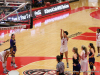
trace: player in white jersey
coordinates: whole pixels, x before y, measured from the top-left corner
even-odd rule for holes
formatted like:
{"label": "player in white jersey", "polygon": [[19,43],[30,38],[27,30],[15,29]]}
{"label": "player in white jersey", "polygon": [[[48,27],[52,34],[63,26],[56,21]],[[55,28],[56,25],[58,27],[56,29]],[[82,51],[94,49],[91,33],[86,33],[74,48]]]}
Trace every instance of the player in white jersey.
{"label": "player in white jersey", "polygon": [[[67,48],[68,39],[67,34],[68,36],[68,32],[61,29],[61,34],[60,35],[61,39],[61,43],[60,54],[62,60],[63,58],[63,53],[65,53],[65,55],[67,63],[67,68],[69,68],[68,61],[68,46]],[[63,31],[63,36],[62,34]]]}
{"label": "player in white jersey", "polygon": [[81,55],[79,55],[81,59],[81,70],[83,71],[83,75],[88,75],[88,73],[86,72],[88,69],[88,63],[87,56],[88,52],[87,54],[87,48],[84,46],[81,47],[82,50]]}
{"label": "player in white jersey", "polygon": [[96,38],[96,42],[98,53],[97,57],[100,56],[100,29],[97,29]]}
{"label": "player in white jersey", "polygon": [[0,53],[0,61],[2,62],[3,70],[4,70],[3,73],[7,74],[7,72],[10,72],[6,69],[7,63],[7,59],[9,56],[11,52],[12,54],[13,48],[11,47],[1,52]]}

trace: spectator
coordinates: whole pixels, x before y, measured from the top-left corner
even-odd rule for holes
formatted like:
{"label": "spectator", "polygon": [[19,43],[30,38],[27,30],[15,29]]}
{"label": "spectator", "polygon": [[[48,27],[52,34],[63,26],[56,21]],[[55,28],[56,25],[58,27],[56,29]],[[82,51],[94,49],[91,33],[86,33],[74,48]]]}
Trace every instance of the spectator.
{"label": "spectator", "polygon": [[[4,10],[1,14],[0,18],[4,18],[5,17],[5,15]],[[4,20],[5,20],[6,19],[4,19]]]}
{"label": "spectator", "polygon": [[[10,11],[13,11],[17,9],[19,7],[12,7],[11,6]],[[18,5],[12,4],[9,5],[13,6],[17,6]]]}
{"label": "spectator", "polygon": [[35,7],[39,7],[42,6],[42,0],[34,0],[34,5]]}
{"label": "spectator", "polygon": [[44,0],[42,0],[42,5],[44,5]]}

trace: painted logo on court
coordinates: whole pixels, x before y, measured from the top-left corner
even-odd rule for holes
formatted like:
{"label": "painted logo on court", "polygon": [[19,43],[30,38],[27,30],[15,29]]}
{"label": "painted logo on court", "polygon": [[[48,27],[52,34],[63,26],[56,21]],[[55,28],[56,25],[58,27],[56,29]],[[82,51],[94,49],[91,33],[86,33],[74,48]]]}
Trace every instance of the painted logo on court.
{"label": "painted logo on court", "polygon": [[[25,75],[56,75],[56,70],[52,70],[44,69],[35,69],[31,70],[27,70],[22,73]],[[64,75],[71,75],[73,74],[67,73]]]}
{"label": "painted logo on court", "polygon": [[100,27],[91,27],[89,29],[93,32],[86,32],[80,35],[73,38],[71,39],[83,40],[92,41],[96,41],[96,30],[99,28],[100,30]]}
{"label": "painted logo on court", "polygon": [[35,69],[31,70],[27,70],[22,73],[25,75],[56,75],[56,71],[54,70],[42,69]]}

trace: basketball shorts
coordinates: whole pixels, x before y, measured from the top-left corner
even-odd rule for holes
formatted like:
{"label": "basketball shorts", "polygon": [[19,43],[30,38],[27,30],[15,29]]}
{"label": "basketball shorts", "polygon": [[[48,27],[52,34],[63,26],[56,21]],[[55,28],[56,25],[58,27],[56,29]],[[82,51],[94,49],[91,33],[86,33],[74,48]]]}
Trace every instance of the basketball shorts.
{"label": "basketball shorts", "polygon": [[100,47],[100,41],[97,41],[96,43],[97,47]]}
{"label": "basketball shorts", "polygon": [[93,57],[94,58],[89,58],[89,62],[90,68],[92,66],[93,67],[95,62],[95,58]]}
{"label": "basketball shorts", "polygon": [[73,71],[77,71],[72,73],[74,74],[72,75],[80,75],[80,71],[81,67],[80,64],[77,64],[75,67],[73,64]]}
{"label": "basketball shorts", "polygon": [[83,71],[87,71],[88,69],[88,61],[81,61],[81,70]]}
{"label": "basketball shorts", "polygon": [[61,47],[60,50],[61,53],[63,53],[67,51],[68,51],[68,47]]}

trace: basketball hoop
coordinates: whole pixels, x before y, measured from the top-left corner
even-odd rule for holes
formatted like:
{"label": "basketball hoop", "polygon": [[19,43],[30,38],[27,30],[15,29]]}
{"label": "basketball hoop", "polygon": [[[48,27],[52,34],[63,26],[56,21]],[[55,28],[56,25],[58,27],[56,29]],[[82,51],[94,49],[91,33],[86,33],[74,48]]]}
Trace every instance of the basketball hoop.
{"label": "basketball hoop", "polygon": [[19,72],[15,70],[13,70],[9,72],[8,75],[19,75]]}

